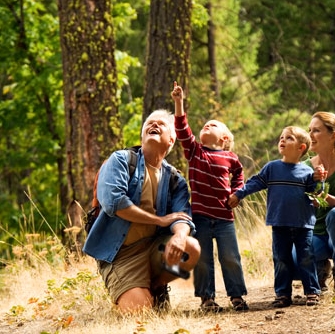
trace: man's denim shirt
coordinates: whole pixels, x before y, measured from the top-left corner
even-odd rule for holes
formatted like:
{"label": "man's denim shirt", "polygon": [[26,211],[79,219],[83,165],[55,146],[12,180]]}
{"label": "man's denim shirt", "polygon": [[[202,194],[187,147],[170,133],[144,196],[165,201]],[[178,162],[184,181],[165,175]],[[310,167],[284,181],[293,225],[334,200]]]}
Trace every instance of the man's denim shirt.
{"label": "man's denim shirt", "polygon": [[[114,152],[102,166],[99,175],[97,189],[97,196],[102,209],[91,230],[83,247],[83,251],[96,259],[108,262],[112,262],[126,238],[131,223],[117,216],[114,212],[128,207],[133,204],[138,206],[140,203],[142,187],[144,181],[145,165],[144,157],[141,148],[137,154],[137,163],[135,171],[131,179],[129,175],[128,160],[128,150],[122,150]],[[161,179],[159,183],[156,201],[156,215],[161,216],[174,212],[185,212],[191,215],[190,196],[186,181],[183,177],[179,175],[178,186],[171,196],[169,190],[169,184],[171,171],[171,167],[164,159],[161,170]],[[192,235],[196,232],[193,222],[189,221],[181,221],[190,225]],[[174,224],[182,222],[177,221],[170,225],[170,231]],[[158,230],[165,230],[158,227]]]}

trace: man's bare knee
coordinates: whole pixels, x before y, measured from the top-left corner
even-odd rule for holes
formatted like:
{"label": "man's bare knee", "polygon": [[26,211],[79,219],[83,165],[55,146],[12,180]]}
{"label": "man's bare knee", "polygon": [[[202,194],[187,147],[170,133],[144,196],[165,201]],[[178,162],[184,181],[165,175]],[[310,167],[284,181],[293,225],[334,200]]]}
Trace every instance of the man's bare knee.
{"label": "man's bare knee", "polygon": [[197,239],[193,238],[194,237],[189,237],[187,241],[186,251],[189,255],[189,260],[182,264],[183,269],[189,270],[188,271],[193,269],[197,263],[199,259],[201,251],[201,248]]}
{"label": "man's bare knee", "polygon": [[144,309],[151,309],[153,306],[153,299],[149,289],[145,288],[132,288],[124,293],[118,298],[117,303],[119,310],[122,312],[128,313],[128,312],[132,313],[140,311]]}

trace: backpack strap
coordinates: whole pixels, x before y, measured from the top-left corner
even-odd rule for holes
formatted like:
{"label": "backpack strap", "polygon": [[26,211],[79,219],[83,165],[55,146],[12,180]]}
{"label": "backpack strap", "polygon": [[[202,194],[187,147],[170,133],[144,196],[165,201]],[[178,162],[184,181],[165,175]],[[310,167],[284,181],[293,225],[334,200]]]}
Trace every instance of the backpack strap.
{"label": "backpack strap", "polygon": [[128,164],[130,179],[131,179],[135,171],[137,164],[137,153],[141,146],[132,146],[134,147],[125,148],[126,151],[127,149],[129,153],[128,156]]}
{"label": "backpack strap", "polygon": [[100,169],[99,169],[95,176],[94,183],[93,191],[92,208],[98,207],[99,205],[99,203],[97,197],[97,185]]}
{"label": "backpack strap", "polygon": [[[130,180],[133,175],[135,171],[137,164],[137,153],[141,146],[132,146],[134,147],[124,148],[129,151],[128,162],[129,172],[130,178]],[[182,173],[173,166],[171,166],[171,173],[169,183],[169,189],[171,194],[175,191],[178,185],[179,174],[181,174]]]}
{"label": "backpack strap", "polygon": [[181,173],[180,171],[175,168],[176,167],[171,166],[171,173],[169,183],[169,189],[171,194],[175,191],[178,185],[178,182],[179,176]]}

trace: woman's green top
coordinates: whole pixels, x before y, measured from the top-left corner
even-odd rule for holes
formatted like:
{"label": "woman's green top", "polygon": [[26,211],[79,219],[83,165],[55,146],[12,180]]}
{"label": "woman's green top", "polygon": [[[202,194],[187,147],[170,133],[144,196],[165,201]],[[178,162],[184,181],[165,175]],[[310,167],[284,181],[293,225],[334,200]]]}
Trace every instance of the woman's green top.
{"label": "woman's green top", "polygon": [[[316,208],[316,222],[313,233],[316,235],[327,235],[326,226],[325,220],[328,213],[332,208],[333,207],[319,207],[321,208]],[[335,173],[331,174],[333,175],[328,176],[325,182],[329,183],[329,190],[328,194],[335,195]],[[305,159],[304,163],[313,168],[310,158],[306,160]]]}

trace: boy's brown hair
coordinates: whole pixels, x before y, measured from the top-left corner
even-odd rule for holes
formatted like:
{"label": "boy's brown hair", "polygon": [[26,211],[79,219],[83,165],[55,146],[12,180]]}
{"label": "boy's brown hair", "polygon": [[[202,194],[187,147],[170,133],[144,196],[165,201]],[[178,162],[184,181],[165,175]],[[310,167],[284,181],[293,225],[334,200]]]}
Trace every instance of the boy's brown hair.
{"label": "boy's brown hair", "polygon": [[304,156],[308,151],[311,143],[311,139],[307,131],[299,127],[295,126],[289,126],[284,128],[284,130],[286,130],[296,137],[300,144],[305,144],[306,146],[305,150],[302,152],[301,156]]}

